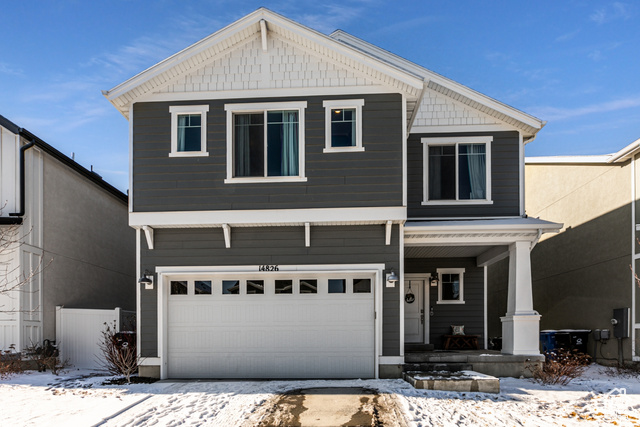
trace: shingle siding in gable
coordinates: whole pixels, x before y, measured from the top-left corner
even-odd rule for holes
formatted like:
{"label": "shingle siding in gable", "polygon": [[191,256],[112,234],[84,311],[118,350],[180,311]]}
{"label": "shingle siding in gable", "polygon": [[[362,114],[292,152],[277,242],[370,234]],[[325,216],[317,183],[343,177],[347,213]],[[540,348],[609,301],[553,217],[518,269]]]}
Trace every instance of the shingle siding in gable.
{"label": "shingle siding in gable", "polygon": [[[402,206],[402,107],[401,96],[397,94],[367,95],[215,101],[138,103],[134,105],[134,192],[134,212],[198,210],[265,209]],[[223,184],[226,177],[226,122],[225,103],[278,102],[307,100],[305,162],[307,182],[295,183]],[[364,98],[363,117],[363,140],[364,152],[336,153],[322,153],[325,143],[325,129],[323,99]],[[169,105],[210,104],[207,120],[207,145],[208,157],[170,158],[170,122]]]}
{"label": "shingle siding in gable", "polygon": [[[408,141],[408,218],[415,218],[472,217],[487,216],[518,216],[520,212],[519,166],[521,162],[519,148],[519,136],[517,132],[484,132],[480,133],[411,134]],[[454,137],[457,136],[494,136],[491,145],[491,169],[492,195],[493,205],[460,205],[422,206],[423,196],[423,176],[424,166],[422,137]]]}

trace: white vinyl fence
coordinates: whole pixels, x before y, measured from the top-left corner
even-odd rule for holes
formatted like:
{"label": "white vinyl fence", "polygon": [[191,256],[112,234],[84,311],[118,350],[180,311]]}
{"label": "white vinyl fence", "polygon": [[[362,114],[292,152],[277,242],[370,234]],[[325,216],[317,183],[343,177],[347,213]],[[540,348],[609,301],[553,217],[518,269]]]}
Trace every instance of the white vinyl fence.
{"label": "white vinyl fence", "polygon": [[128,320],[135,317],[135,312],[122,310],[118,308],[111,310],[65,308],[58,306],[56,310],[56,343],[59,350],[61,360],[68,360],[75,368],[100,368],[101,353],[98,344],[102,337],[102,332],[106,328],[105,323],[113,327],[115,321],[116,331],[128,330]]}

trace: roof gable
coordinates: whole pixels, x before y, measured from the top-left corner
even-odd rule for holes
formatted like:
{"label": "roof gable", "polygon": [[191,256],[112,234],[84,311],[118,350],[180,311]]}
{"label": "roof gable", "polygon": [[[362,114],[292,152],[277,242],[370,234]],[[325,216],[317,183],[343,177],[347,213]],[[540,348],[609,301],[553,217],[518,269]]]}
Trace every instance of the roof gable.
{"label": "roof gable", "polygon": [[[356,85],[371,85],[386,86],[404,94],[409,98],[417,99],[423,86],[421,77],[362,53],[331,38],[263,8],[261,8],[217,32],[155,65],[103,94],[126,117],[130,106],[134,102],[148,99],[154,94],[193,90],[205,94],[210,87],[217,93],[220,86],[234,91],[251,89],[251,82],[244,87],[241,82],[235,80],[226,84],[209,86],[208,80],[204,91],[201,85],[204,79],[195,76],[206,76],[208,68],[212,73],[217,66],[233,66],[235,71],[242,67],[243,73],[254,74],[251,79],[255,83],[266,80],[269,73],[300,72],[292,68],[300,67],[299,61],[294,61],[290,70],[281,71],[282,59],[301,54],[312,60],[312,66],[325,62],[332,65],[331,70],[316,69],[311,71],[328,71],[331,86],[340,85],[334,72],[353,83],[354,77]],[[305,73],[304,79],[278,76],[274,85],[285,80],[310,80]],[[240,57],[244,49],[249,49],[255,55],[245,58]],[[242,63],[243,59],[247,61],[254,60],[254,64]],[[230,78],[225,69],[225,75],[216,77]],[[320,87],[324,81],[316,81]],[[302,81],[299,87],[307,87]],[[277,48],[277,53],[271,50]]]}

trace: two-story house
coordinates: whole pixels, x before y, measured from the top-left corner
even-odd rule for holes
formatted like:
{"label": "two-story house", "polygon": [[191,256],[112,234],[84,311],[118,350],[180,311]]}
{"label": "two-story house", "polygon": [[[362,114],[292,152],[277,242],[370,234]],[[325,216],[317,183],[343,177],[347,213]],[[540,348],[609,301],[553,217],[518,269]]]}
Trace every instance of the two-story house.
{"label": "two-story house", "polygon": [[486,265],[510,257],[509,308],[503,319],[504,354],[538,356],[538,315],[532,304],[530,248],[542,233],[559,228],[557,224],[523,217],[524,144],[534,139],[545,123],[339,30],[327,36],[261,8],[103,94],[130,121],[130,224],[137,232],[139,283],[138,287],[139,343],[143,375],[163,377],[265,378],[399,377],[404,359],[405,343],[431,343],[440,348],[441,337],[462,324],[486,346]]}

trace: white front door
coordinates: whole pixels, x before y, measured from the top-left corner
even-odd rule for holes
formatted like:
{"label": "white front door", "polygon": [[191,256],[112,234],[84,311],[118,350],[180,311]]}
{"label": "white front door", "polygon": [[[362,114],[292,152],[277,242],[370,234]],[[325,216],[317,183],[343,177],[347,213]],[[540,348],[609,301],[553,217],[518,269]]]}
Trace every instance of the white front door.
{"label": "white front door", "polygon": [[424,288],[425,280],[409,279],[405,280],[404,291],[404,319],[405,323],[404,327],[406,343],[425,343],[425,324],[426,318],[424,308],[425,307]]}

